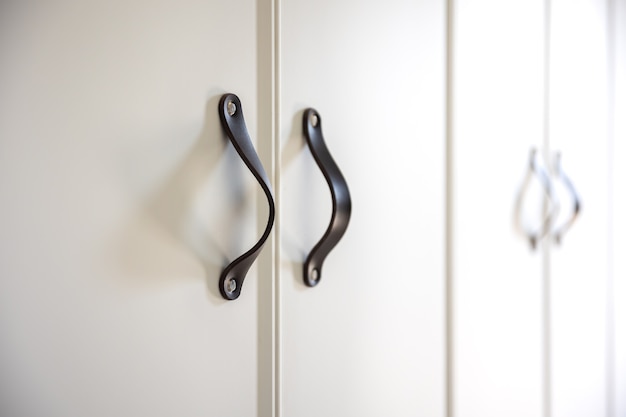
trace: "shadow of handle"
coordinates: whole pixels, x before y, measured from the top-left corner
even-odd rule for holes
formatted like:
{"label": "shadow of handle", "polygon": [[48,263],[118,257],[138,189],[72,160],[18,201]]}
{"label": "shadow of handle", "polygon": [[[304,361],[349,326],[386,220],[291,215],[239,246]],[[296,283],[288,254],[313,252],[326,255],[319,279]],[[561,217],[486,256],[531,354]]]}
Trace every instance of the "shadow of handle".
{"label": "shadow of handle", "polygon": [[235,94],[224,94],[220,100],[218,108],[222,126],[239,155],[258,182],[266,196],[269,206],[269,214],[268,221],[263,234],[260,239],[253,247],[233,261],[222,271],[219,282],[219,289],[222,296],[227,300],[233,300],[239,297],[247,273],[250,268],[260,253],[272,229],[275,216],[275,206],[270,181],[252,144],[246,127],[241,102]]}

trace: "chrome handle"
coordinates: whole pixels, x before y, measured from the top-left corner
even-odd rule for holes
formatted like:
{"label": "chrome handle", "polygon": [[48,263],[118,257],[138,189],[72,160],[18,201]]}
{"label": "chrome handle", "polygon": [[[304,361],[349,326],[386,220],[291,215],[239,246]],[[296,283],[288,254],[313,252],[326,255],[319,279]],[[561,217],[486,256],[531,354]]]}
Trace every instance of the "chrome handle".
{"label": "chrome handle", "polygon": [[303,130],[306,141],[317,164],[324,176],[330,189],[332,200],[332,214],[330,223],[322,238],[313,248],[307,257],[303,267],[303,280],[306,285],[312,287],[318,284],[321,279],[321,271],[324,260],[330,251],[335,247],[346,231],[351,213],[351,199],[346,181],[327,148],[322,134],[321,123],[321,118],[316,110],[310,108],[304,111],[303,120]]}
{"label": "chrome handle", "polygon": [[572,214],[568,220],[553,230],[553,237],[556,243],[560,244],[564,235],[572,226],[578,218],[581,210],[581,203],[579,195],[568,176],[565,173],[562,167],[560,152],[556,152],[554,160],[554,171],[557,177],[565,186],[569,192],[573,202]]}
{"label": "chrome handle", "polygon": [[253,247],[233,261],[224,269],[220,277],[219,290],[223,297],[228,300],[233,300],[239,297],[246,274],[261,251],[271,231],[275,216],[275,206],[270,182],[251,141],[246,127],[241,102],[235,94],[224,94],[220,100],[218,109],[222,126],[237,152],[257,181],[266,195],[269,206],[269,218],[264,232],[261,238]]}
{"label": "chrome handle", "polygon": [[[524,181],[517,198],[515,209],[515,222],[517,230],[528,240],[532,250],[535,250],[540,240],[544,238],[550,231],[555,217],[558,212],[558,203],[555,198],[549,175],[537,162],[537,150],[533,148],[530,152],[528,168]],[[536,230],[524,227],[521,220],[522,207],[527,190],[533,177],[537,178],[541,185],[547,202],[547,210],[540,227]]]}

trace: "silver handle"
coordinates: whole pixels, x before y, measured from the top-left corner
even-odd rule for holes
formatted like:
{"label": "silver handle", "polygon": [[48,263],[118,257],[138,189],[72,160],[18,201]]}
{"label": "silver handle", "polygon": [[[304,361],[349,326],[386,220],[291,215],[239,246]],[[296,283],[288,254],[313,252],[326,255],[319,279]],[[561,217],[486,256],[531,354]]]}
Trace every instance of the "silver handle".
{"label": "silver handle", "polygon": [[561,243],[564,235],[572,226],[578,218],[582,207],[580,197],[568,176],[565,173],[562,167],[561,160],[561,152],[556,152],[554,159],[554,172],[556,176],[565,186],[569,192],[573,202],[572,214],[566,222],[557,227],[555,226],[552,236],[557,244]]}
{"label": "silver handle", "polygon": [[[558,205],[548,173],[537,162],[537,150],[533,147],[530,151],[528,169],[522,186],[518,194],[515,209],[515,224],[518,231],[521,234],[528,240],[532,250],[535,250],[540,240],[544,238],[550,231],[559,209]],[[539,228],[535,230],[523,225],[521,219],[522,206],[528,189],[533,178],[536,178],[540,183],[546,199],[546,204],[545,215]]]}

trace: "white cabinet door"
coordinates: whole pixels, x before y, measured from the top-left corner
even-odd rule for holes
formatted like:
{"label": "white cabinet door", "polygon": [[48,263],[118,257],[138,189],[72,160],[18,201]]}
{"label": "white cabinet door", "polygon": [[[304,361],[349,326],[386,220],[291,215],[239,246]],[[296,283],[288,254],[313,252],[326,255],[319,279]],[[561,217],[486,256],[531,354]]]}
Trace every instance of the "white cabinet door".
{"label": "white cabinet door", "polygon": [[[269,280],[272,272],[252,268],[242,295],[236,302],[223,302],[216,287],[221,268],[252,245],[257,238],[257,185],[221,131],[217,110],[219,95],[230,90],[241,97],[252,139],[267,133],[259,130],[257,109],[268,107],[257,73],[265,63],[264,22],[258,24],[255,0],[109,1],[33,1],[3,2],[0,12],[0,230],[0,414],[4,416],[108,416],[240,416],[269,415],[264,389],[271,384],[263,372],[271,362],[256,326],[264,320],[268,303],[257,299],[260,279]],[[259,200],[258,216],[266,215],[263,200]],[[270,143],[269,134],[258,143]]]}
{"label": "white cabinet door", "polygon": [[[606,0],[552,0],[550,18],[550,146],[553,158],[556,152],[561,153],[561,167],[571,180],[582,200],[582,210],[577,220],[563,237],[560,245],[552,242],[549,277],[551,300],[550,304],[551,342],[550,362],[551,376],[551,417],[611,416],[608,412],[610,363],[607,356],[610,352],[608,344],[609,304],[609,233],[611,227],[609,213],[610,196],[609,105],[609,73],[608,68],[610,52],[609,13]],[[557,176],[553,178],[560,203],[560,212],[555,225],[558,231],[573,214],[573,201],[562,180]]]}
{"label": "white cabinet door", "polygon": [[[454,2],[452,33],[452,104],[450,113],[452,130],[452,241],[451,266],[454,278],[451,284],[453,319],[451,326],[453,349],[452,376],[452,404],[455,417],[537,417],[542,415],[544,398],[542,353],[543,349],[542,304],[542,248],[533,252],[527,240],[515,233],[514,222],[515,203],[527,169],[530,148],[541,150],[543,143],[543,104],[544,1],[503,2],[496,0],[459,0]],[[524,215],[530,226],[539,227],[541,216],[526,205]],[[529,191],[528,199],[533,197],[534,188]]]}
{"label": "white cabinet door", "polygon": [[[280,179],[278,202],[281,212],[277,227],[280,246],[279,305],[281,369],[280,376],[281,416],[443,416],[445,407],[444,236],[445,227],[444,182],[445,13],[442,0],[393,0],[382,2],[347,0],[302,1],[282,0],[280,11],[279,125]],[[303,261],[323,234],[331,218],[330,191],[306,144],[302,130],[303,110],[311,106],[320,113],[325,142],[347,181],[352,199],[352,215],[346,234],[326,259],[320,283],[312,289],[303,285]]]}
{"label": "white cabinet door", "polygon": [[611,11],[609,15],[611,43],[611,131],[612,135],[611,164],[612,172],[611,187],[611,218],[612,222],[611,237],[611,268],[612,278],[609,290],[611,320],[609,324],[610,337],[609,358],[610,373],[609,386],[610,392],[608,409],[613,411],[612,416],[626,416],[626,301],[626,244],[626,175],[626,120],[624,116],[626,112],[626,1],[616,0],[611,3]]}

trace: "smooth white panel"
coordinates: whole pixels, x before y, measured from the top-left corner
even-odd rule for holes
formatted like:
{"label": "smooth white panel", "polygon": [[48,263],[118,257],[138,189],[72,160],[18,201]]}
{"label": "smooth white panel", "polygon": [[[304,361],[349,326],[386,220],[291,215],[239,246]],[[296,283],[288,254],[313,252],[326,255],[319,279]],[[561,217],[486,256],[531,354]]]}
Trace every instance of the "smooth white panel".
{"label": "smooth white panel", "polygon": [[[609,275],[609,165],[608,108],[608,33],[607,2],[603,0],[551,0],[551,69],[550,88],[551,94],[550,147],[553,152],[561,151],[563,168],[575,186],[582,199],[582,211],[578,220],[564,237],[561,245],[553,244],[551,252],[551,295],[552,348],[551,357],[552,383],[552,417],[580,417],[605,415],[607,408],[607,305],[607,286]],[[573,200],[556,177],[555,184],[559,193],[561,208],[556,227],[560,226],[571,215]]]}
{"label": "smooth white panel", "polygon": [[57,1],[2,2],[0,9],[0,230],[0,414],[4,416],[251,416],[257,413],[257,282],[261,275],[256,268],[250,272],[242,297],[235,302],[223,303],[217,291],[217,279],[226,263],[246,250],[257,238],[255,182],[221,132],[216,110],[218,97],[227,90],[240,94],[252,137],[256,138],[256,22],[255,1]]}
{"label": "smooth white panel", "polygon": [[626,256],[626,218],[624,214],[626,210],[626,120],[624,116],[626,112],[626,2],[622,0],[614,0],[612,4],[613,66],[612,73],[614,78],[613,89],[613,95],[614,103],[612,115],[613,128],[612,171],[612,244],[612,273],[613,281],[612,294],[613,320],[612,324],[613,338],[612,355],[611,359],[613,388],[611,399],[615,417],[626,415]]}
{"label": "smooth white panel", "polygon": [[[347,0],[318,1],[282,0],[280,105],[281,187],[280,191],[282,416],[442,416],[444,412],[444,171],[445,16],[443,2],[395,0],[383,2]],[[313,290],[302,283],[302,264],[308,252],[322,235],[330,219],[331,201],[327,186],[302,137],[302,110],[313,106],[320,112],[327,145],[345,176],[352,194],[353,214],[346,235],[325,261],[322,282]]]}
{"label": "smooth white panel", "polygon": [[[459,0],[454,2],[453,77],[453,267],[454,331],[453,405],[455,417],[537,417],[542,415],[543,389],[542,356],[542,250],[532,252],[525,238],[516,234],[513,225],[515,201],[527,169],[529,152],[532,147],[541,149],[543,138],[542,110],[543,90],[543,58],[544,14],[542,1],[506,2],[495,0]],[[539,203],[536,210],[526,203],[524,215],[536,229],[540,223],[540,201],[533,188],[526,198]]]}

